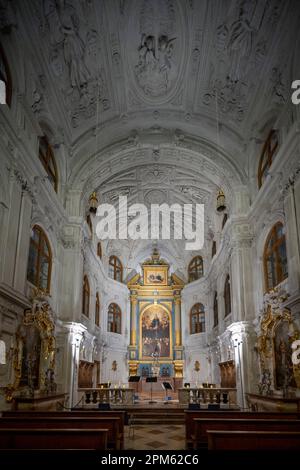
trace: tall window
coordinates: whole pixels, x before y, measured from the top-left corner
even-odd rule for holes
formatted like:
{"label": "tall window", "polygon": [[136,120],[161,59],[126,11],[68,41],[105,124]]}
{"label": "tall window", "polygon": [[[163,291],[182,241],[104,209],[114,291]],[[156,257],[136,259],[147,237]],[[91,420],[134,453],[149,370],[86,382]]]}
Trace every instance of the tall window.
{"label": "tall window", "polygon": [[188,276],[189,282],[195,281],[203,276],[203,260],[201,256],[195,256],[191,261],[188,267]]}
{"label": "tall window", "polygon": [[222,220],[222,231],[228,219],[228,215],[229,214],[225,213]]}
{"label": "tall window", "polygon": [[269,133],[267,138],[264,144],[260,158],[258,172],[258,187],[260,188],[264,182],[267,176],[269,170],[271,166],[274,156],[279,144],[278,135],[278,131],[272,129]]}
{"label": "tall window", "polygon": [[224,294],[225,312],[225,317],[229,315],[231,312],[231,294],[230,277],[228,274],[225,281],[224,290]]}
{"label": "tall window", "polygon": [[97,255],[101,260],[102,258],[102,247],[101,242],[98,242],[97,247]]}
{"label": "tall window", "polygon": [[123,276],[123,267],[121,261],[116,256],[112,255],[109,259],[109,277],[120,282],[122,282]]}
{"label": "tall window", "polygon": [[28,260],[27,277],[28,281],[30,282],[38,288],[50,292],[51,275],[52,263],[52,255],[50,245],[47,237],[41,227],[35,225],[32,230],[30,241],[29,256]]}
{"label": "tall window", "polygon": [[91,218],[89,214],[86,217],[86,221],[90,231],[91,235],[92,238],[93,235],[93,227]]}
{"label": "tall window", "polygon": [[82,313],[88,317],[89,317],[89,312],[90,294],[90,289],[89,282],[87,276],[84,276],[83,285],[82,305]]}
{"label": "tall window", "polygon": [[266,241],[263,260],[264,260],[265,286],[267,291],[275,287],[288,277],[288,272],[287,261],[286,246],[285,233],[284,226],[279,221],[271,230]]}
{"label": "tall window", "polygon": [[215,292],[214,297],[213,311],[214,321],[214,327],[218,325],[218,299],[217,292]]}
{"label": "tall window", "polygon": [[116,333],[121,334],[121,311],[120,307],[116,304],[115,303],[111,303],[108,308],[108,331]]}
{"label": "tall window", "polygon": [[3,49],[0,43],[0,87],[1,95],[3,94],[5,97],[5,103],[9,106],[11,105],[12,91],[12,82],[11,75],[8,63]]}
{"label": "tall window", "polygon": [[39,157],[46,171],[50,181],[56,192],[58,187],[58,175],[57,168],[52,148],[48,141],[47,136],[40,137],[39,153]]}
{"label": "tall window", "polygon": [[216,244],[216,241],[214,240],[213,239],[212,248],[212,259],[215,255],[217,250]]}
{"label": "tall window", "polygon": [[97,291],[96,295],[95,312],[95,323],[98,327],[100,324],[100,301],[99,294]]}
{"label": "tall window", "polygon": [[205,312],[203,304],[199,303],[197,303],[191,308],[190,315],[190,330],[191,334],[202,333],[200,332],[205,332]]}

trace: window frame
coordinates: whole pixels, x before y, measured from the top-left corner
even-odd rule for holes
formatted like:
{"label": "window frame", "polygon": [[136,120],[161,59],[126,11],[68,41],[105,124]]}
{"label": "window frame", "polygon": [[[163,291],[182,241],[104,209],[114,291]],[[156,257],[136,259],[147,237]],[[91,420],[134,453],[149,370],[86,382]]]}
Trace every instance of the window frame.
{"label": "window frame", "polygon": [[[188,282],[192,282],[201,279],[204,275],[204,265],[202,256],[198,255],[194,257],[193,257],[188,266]],[[202,271],[201,275],[196,277],[195,274],[197,275],[198,269],[197,269],[200,265],[202,269]],[[199,260],[199,264],[198,262]]]}
{"label": "window frame", "polygon": [[[190,335],[194,334],[205,333],[206,329],[205,312],[205,308],[203,304],[199,302],[198,302],[191,307],[190,312]],[[195,327],[195,331],[193,331],[193,317],[196,317]],[[200,320],[201,317],[205,320],[201,322]],[[204,328],[202,329],[203,324],[204,324]],[[193,310],[196,309],[198,310]]]}
{"label": "window frame", "polygon": [[[82,298],[82,314],[89,318],[90,304],[90,294],[91,294],[89,281],[87,275],[84,275],[83,281]],[[86,295],[88,300],[87,307],[87,313],[85,309],[86,305]]]}
{"label": "window frame", "polygon": [[[53,187],[56,193],[57,193],[58,189],[58,173],[57,166],[53,150],[46,135],[43,136],[39,138],[39,159],[43,166],[48,176],[52,178],[52,181],[50,181],[51,186]],[[43,142],[44,142],[46,146],[46,154],[42,151],[41,146],[42,141]],[[51,163],[52,163],[54,169],[54,173],[51,167]]]}
{"label": "window frame", "polygon": [[[260,189],[263,185],[264,182],[263,177],[265,170],[270,168],[272,164],[277,150],[279,146],[278,130],[272,128],[269,132],[267,137],[264,143],[262,151],[260,156],[257,176],[258,180],[258,188]],[[276,141],[275,146],[271,147],[272,137],[275,133],[276,137]]]}
{"label": "window frame", "polygon": [[[113,267],[113,272],[114,276],[113,277],[114,280],[122,283],[123,281],[123,266],[121,261],[117,256],[113,255],[111,255],[109,259],[109,266]],[[118,279],[117,278],[118,273],[120,273],[120,280]]]}
{"label": "window frame", "polygon": [[95,325],[99,327],[100,325],[100,299],[99,292],[96,292],[95,312]]}
{"label": "window frame", "polygon": [[[27,273],[27,281],[39,289],[43,289],[40,285],[41,261],[44,256],[47,260],[48,264],[47,285],[46,292],[50,293],[51,280],[52,270],[52,264],[53,260],[51,246],[48,238],[44,230],[38,225],[34,225],[32,229],[32,234],[34,232],[38,233],[38,239],[37,243],[33,238],[31,234],[30,239],[30,243],[28,256]],[[35,269],[36,269],[34,282],[28,278],[29,260],[32,247],[36,250],[36,264]],[[44,251],[43,246],[44,241],[47,247],[48,254]]]}
{"label": "window frame", "polygon": [[[117,304],[113,302],[108,305],[108,310],[107,321],[108,319],[107,327],[107,331],[111,333],[120,334],[122,334],[122,313],[121,309],[118,304]],[[117,331],[118,322],[116,320],[118,317],[120,321],[120,331]],[[110,322],[109,318],[109,314],[112,314],[113,320],[112,318],[112,322]],[[112,328],[109,328],[109,325],[112,325]],[[112,311],[110,311],[110,308],[112,308]]]}
{"label": "window frame", "polygon": [[97,255],[102,261],[102,245],[100,241],[97,243]]}
{"label": "window frame", "polygon": [[212,250],[211,252],[212,260],[216,254],[217,250],[217,247],[216,240],[213,240],[212,243]]}
{"label": "window frame", "polygon": [[218,295],[216,290],[214,294],[213,307],[213,318],[214,322],[213,323],[213,327],[214,327],[218,326],[219,322],[219,316],[218,299]]}
{"label": "window frame", "polygon": [[[265,242],[263,256],[264,275],[265,287],[265,292],[268,292],[276,287],[288,278],[288,267],[287,254],[286,237],[284,232],[285,228],[283,223],[279,221],[280,222],[275,223],[269,232]],[[268,259],[272,253],[275,258],[275,270],[277,283],[273,286],[269,286],[268,277]],[[287,266],[287,273],[284,277],[282,266],[281,259],[279,252],[279,247],[284,243],[285,245],[286,258]],[[268,249],[268,246],[272,237],[275,239],[274,243],[271,250]],[[277,232],[279,227],[281,227],[283,232],[280,238],[277,237]]]}
{"label": "window frame", "polygon": [[232,313],[232,309],[231,286],[231,281],[230,276],[231,275],[227,274],[224,285],[224,302],[225,312],[224,319]]}

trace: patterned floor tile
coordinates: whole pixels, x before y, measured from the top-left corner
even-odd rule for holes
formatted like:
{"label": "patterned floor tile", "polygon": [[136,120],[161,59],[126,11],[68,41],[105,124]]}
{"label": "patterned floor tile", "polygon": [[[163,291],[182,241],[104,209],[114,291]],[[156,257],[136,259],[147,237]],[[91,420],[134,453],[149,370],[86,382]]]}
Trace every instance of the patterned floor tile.
{"label": "patterned floor tile", "polygon": [[[132,428],[129,435],[129,427],[125,431],[125,449],[136,450],[154,450],[158,449],[163,450],[181,450],[185,448],[185,425],[139,425]],[[152,439],[155,435],[159,436],[159,440]]]}

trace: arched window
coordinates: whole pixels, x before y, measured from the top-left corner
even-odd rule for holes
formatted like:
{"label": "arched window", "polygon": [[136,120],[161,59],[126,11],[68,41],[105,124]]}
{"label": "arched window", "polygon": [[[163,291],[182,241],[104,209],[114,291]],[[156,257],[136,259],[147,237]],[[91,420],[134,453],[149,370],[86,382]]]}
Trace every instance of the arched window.
{"label": "arched window", "polygon": [[283,224],[279,221],[271,230],[266,241],[264,251],[264,257],[265,287],[267,291],[275,287],[288,277],[287,256],[286,251],[286,247],[285,232]]}
{"label": "arched window", "polygon": [[229,214],[225,213],[222,220],[222,231],[228,219],[228,215]]}
{"label": "arched window", "polygon": [[89,214],[86,217],[86,221],[91,233],[91,238],[93,234],[93,227],[91,218]]}
{"label": "arched window", "polygon": [[212,259],[215,255],[217,250],[216,244],[216,241],[214,240],[213,239],[212,246]]}
{"label": "arched window", "polygon": [[224,290],[224,294],[225,312],[225,317],[229,315],[231,312],[231,294],[230,277],[228,274],[225,281]]}
{"label": "arched window", "polygon": [[108,308],[108,332],[112,332],[116,333],[121,334],[121,311],[120,307],[116,304],[115,303],[111,303]]}
{"label": "arched window", "polygon": [[101,260],[102,258],[102,247],[101,242],[98,242],[97,247],[97,255]]}
{"label": "arched window", "polygon": [[218,325],[218,299],[217,292],[215,292],[214,297],[213,311],[214,321],[214,327]]}
{"label": "arched window", "polygon": [[90,288],[88,279],[86,275],[84,276],[83,285],[82,304],[82,312],[85,316],[89,317],[89,313],[90,295]]}
{"label": "arched window", "polygon": [[35,225],[32,230],[30,241],[28,264],[27,273],[27,278],[29,282],[30,282],[38,288],[44,290],[48,292],[50,291],[51,275],[52,263],[52,255],[51,251],[50,244],[46,235],[40,226]]}
{"label": "arched window", "polygon": [[49,178],[50,182],[54,188],[57,193],[58,183],[58,175],[56,163],[51,145],[50,145],[46,136],[40,137],[39,148],[39,157]]}
{"label": "arched window", "polygon": [[123,267],[121,261],[116,256],[112,255],[109,259],[109,277],[120,282],[122,282],[123,276]]}
{"label": "arched window", "polygon": [[279,144],[278,135],[278,131],[272,129],[269,133],[267,138],[264,144],[260,158],[258,170],[258,187],[260,188],[264,182],[267,176],[269,170],[271,166],[274,156]]}
{"label": "arched window", "polygon": [[203,276],[203,260],[201,256],[195,256],[191,261],[188,267],[188,276],[189,282],[195,281]]}
{"label": "arched window", "polygon": [[197,303],[191,308],[190,315],[190,330],[191,334],[202,333],[200,332],[205,332],[205,312],[203,304],[199,303]]}
{"label": "arched window", "polygon": [[99,294],[97,291],[96,295],[95,312],[95,323],[98,327],[100,324],[100,301]]}
{"label": "arched window", "polygon": [[6,104],[10,107],[11,106],[12,90],[12,82],[11,75],[8,63],[3,49],[0,43],[0,97],[5,99],[0,99],[0,104]]}

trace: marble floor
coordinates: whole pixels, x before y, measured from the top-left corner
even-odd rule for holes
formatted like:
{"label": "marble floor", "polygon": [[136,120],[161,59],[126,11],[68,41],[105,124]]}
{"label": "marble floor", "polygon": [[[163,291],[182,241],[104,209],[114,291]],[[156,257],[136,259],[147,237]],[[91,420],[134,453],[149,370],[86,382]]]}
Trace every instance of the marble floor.
{"label": "marble floor", "polygon": [[150,424],[152,425],[142,425],[126,426],[125,433],[125,449],[132,450],[183,450],[185,447],[185,426],[172,424],[168,425]]}

